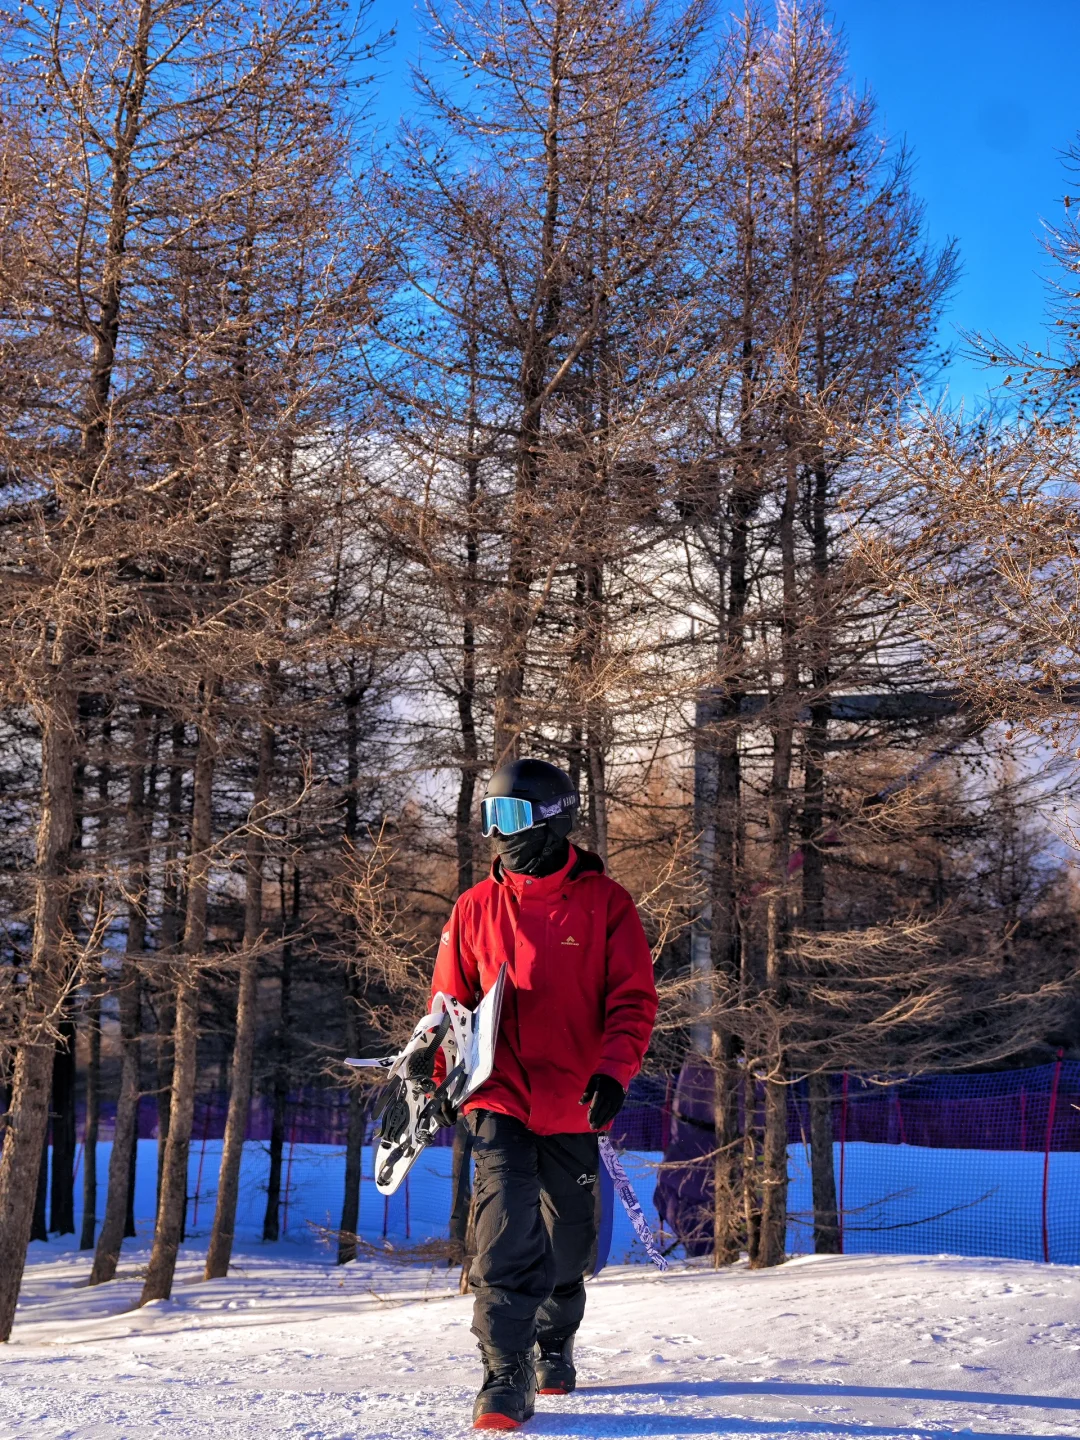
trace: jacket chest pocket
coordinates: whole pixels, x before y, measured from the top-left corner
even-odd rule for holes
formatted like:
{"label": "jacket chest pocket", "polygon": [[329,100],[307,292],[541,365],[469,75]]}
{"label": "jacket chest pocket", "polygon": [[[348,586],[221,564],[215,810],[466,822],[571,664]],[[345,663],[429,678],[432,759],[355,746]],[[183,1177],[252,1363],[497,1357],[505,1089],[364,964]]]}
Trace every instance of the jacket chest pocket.
{"label": "jacket chest pocket", "polygon": [[586,907],[576,898],[565,898],[560,896],[549,904],[547,920],[549,944],[568,949],[594,949],[594,916],[591,907]]}
{"label": "jacket chest pocket", "polygon": [[594,999],[603,993],[606,967],[604,923],[602,916],[572,899],[560,898],[549,906],[546,928],[546,954],[547,968],[552,982],[565,991],[584,999]]}

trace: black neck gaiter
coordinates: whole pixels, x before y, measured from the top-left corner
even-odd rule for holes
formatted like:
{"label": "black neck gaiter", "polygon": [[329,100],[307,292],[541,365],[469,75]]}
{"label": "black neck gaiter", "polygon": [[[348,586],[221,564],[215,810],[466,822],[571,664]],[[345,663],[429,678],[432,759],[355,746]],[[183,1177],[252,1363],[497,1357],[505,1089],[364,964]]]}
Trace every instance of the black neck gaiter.
{"label": "black neck gaiter", "polygon": [[491,840],[504,869],[538,878],[552,874],[565,866],[569,858],[569,843],[565,835],[557,833],[548,823],[506,837],[496,833]]}

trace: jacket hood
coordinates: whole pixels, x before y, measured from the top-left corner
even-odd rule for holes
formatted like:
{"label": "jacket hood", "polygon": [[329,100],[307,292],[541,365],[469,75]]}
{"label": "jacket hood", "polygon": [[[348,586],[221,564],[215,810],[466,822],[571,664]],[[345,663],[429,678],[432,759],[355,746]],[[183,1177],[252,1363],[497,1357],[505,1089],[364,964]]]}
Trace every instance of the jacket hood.
{"label": "jacket hood", "polygon": [[576,880],[582,874],[590,872],[604,874],[605,866],[601,857],[593,852],[588,851],[575,846],[574,849],[577,857],[567,876],[568,881]]}

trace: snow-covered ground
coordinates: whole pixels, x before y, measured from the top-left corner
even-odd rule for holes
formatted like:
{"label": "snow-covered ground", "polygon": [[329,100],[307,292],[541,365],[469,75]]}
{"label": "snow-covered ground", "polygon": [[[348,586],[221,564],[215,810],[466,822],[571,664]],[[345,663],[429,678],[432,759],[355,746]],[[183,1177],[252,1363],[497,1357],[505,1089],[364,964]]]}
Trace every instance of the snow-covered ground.
{"label": "snow-covered ground", "polygon": [[[579,1346],[580,1391],[571,1397],[543,1397],[525,1434],[588,1437],[913,1437],[952,1431],[965,1436],[1080,1437],[1080,1268],[1008,1260],[910,1256],[801,1257],[770,1273],[679,1266],[666,1276],[641,1266],[611,1268],[593,1283]],[[35,1244],[12,1342],[0,1351],[0,1437],[4,1440],[109,1440],[360,1440],[465,1437],[478,1373],[467,1300],[455,1295],[457,1273],[360,1262],[342,1269],[288,1245],[248,1249],[227,1280],[203,1283],[198,1248],[185,1249],[173,1300],[133,1311],[146,1252],[125,1253],[118,1280],[93,1292],[84,1287],[89,1258]]]}

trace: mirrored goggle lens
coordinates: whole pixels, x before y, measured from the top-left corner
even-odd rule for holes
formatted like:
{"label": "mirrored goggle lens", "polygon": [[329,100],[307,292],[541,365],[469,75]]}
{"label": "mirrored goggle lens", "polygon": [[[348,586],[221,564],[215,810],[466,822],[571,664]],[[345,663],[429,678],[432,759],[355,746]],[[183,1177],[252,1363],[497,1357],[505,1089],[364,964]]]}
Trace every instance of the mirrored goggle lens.
{"label": "mirrored goggle lens", "polygon": [[531,802],[511,797],[496,797],[487,799],[482,802],[482,832],[485,837],[490,835],[497,828],[502,835],[513,834],[532,827],[533,821],[533,807]]}

